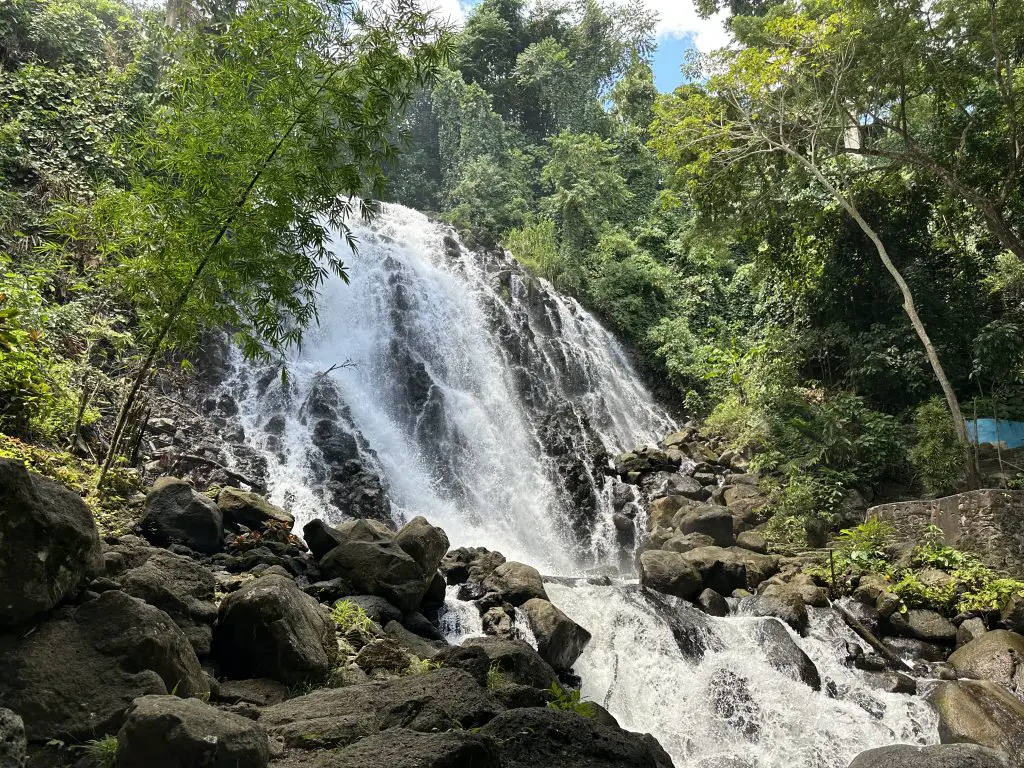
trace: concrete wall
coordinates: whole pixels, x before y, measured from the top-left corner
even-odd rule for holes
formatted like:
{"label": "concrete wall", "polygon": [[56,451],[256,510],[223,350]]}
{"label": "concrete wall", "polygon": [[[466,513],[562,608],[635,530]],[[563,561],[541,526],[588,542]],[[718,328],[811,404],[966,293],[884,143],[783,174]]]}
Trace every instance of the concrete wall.
{"label": "concrete wall", "polygon": [[879,505],[868,509],[868,517],[876,517],[894,524],[901,538],[911,541],[920,539],[929,525],[938,526],[943,532],[947,543],[959,549],[977,554],[989,567],[1024,580],[1024,491],[1007,491],[995,489],[985,489],[932,500],[919,500]]}

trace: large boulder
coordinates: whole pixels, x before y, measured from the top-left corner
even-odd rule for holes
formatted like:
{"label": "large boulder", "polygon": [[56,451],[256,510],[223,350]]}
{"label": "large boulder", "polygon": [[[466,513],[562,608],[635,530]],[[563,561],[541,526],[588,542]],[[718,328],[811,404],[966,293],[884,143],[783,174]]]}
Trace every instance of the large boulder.
{"label": "large boulder", "polygon": [[535,567],[512,561],[507,561],[496,567],[483,583],[485,587],[496,592],[505,600],[515,606],[520,606],[532,598],[548,599],[540,573]]}
{"label": "large boulder", "polygon": [[395,535],[394,539],[398,546],[413,558],[425,574],[434,574],[448,549],[449,539],[442,528],[431,525],[423,516],[417,516],[404,525]]}
{"label": "large boulder", "polygon": [[809,624],[809,617],[804,603],[797,591],[784,585],[774,585],[761,594],[741,599],[738,610],[741,615],[768,617],[774,617],[785,622],[801,635],[806,634]]}
{"label": "large boulder", "polygon": [[417,610],[425,594],[434,570],[425,571],[421,565],[397,543],[392,533],[379,523],[361,519],[347,522],[338,528],[342,536],[342,542],[324,556],[320,562],[320,570],[326,578],[343,577],[351,583],[357,592],[383,597],[405,613]]}
{"label": "large boulder", "polygon": [[571,766],[575,768],[672,768],[672,760],[652,736],[634,733],[567,711],[544,708],[511,709],[497,716],[479,731],[481,735],[492,738],[501,745],[501,768],[552,768],[556,766]]}
{"label": "large boulder", "polygon": [[713,546],[708,546],[695,549],[682,553],[682,557],[694,566],[700,574],[704,588],[710,588],[724,595],[729,595],[736,589],[745,589],[748,585],[747,566],[745,560],[729,549]]}
{"label": "large boulder", "polygon": [[686,599],[691,599],[699,595],[703,588],[702,575],[691,561],[682,553],[660,550],[648,550],[641,554],[639,560],[639,578],[641,586],[663,593]]}
{"label": "large boulder", "polygon": [[272,504],[260,495],[225,486],[219,493],[216,502],[223,515],[225,524],[244,526],[252,530],[259,531],[267,524],[285,525],[290,532],[294,524],[294,515]]}
{"label": "large boulder", "polygon": [[1024,767],[1024,704],[1001,686],[991,681],[948,681],[939,683],[928,695],[928,700],[939,714],[939,735],[942,743],[968,743],[981,745],[1001,752],[1009,757],[1014,768]]}
{"label": "large boulder", "polygon": [[698,503],[686,497],[678,495],[670,495],[654,499],[649,506],[649,513],[647,521],[648,529],[653,530],[659,527],[674,528],[674,521],[680,511],[687,512],[696,507]]}
{"label": "large boulder", "polygon": [[148,695],[135,700],[118,734],[117,768],[192,768],[199,765],[208,768],[263,768],[269,763],[269,743],[265,730],[251,719],[217,709],[196,699],[182,699],[172,696]]}
{"label": "large boulder", "polygon": [[715,546],[727,547],[735,544],[735,535],[733,529],[733,518],[729,510],[721,506],[709,505],[704,505],[688,512],[679,519],[677,526],[682,534],[702,534],[712,537]]}
{"label": "large boulder", "polygon": [[333,753],[327,762],[318,764],[317,768],[501,768],[500,751],[498,745],[493,739],[463,730],[452,730],[434,733],[424,733],[404,728],[395,728],[382,733],[370,735],[345,748]]}
{"label": "large boulder", "polygon": [[544,689],[549,688],[557,679],[555,671],[538,653],[532,646],[522,640],[493,637],[470,637],[463,642],[464,647],[481,647],[489,658],[490,666],[496,667],[508,682]]}
{"label": "large boulder", "polygon": [[424,733],[447,730],[453,727],[472,729],[483,725],[505,709],[494,697],[480,686],[468,672],[458,669],[444,668],[436,671],[375,683],[320,690],[281,703],[263,710],[260,721],[272,736],[282,737],[287,746],[299,748],[331,748],[348,745],[367,735],[392,728],[404,728]]}
{"label": "large boulder", "polygon": [[167,547],[173,544],[181,544],[202,554],[214,554],[223,548],[224,529],[222,513],[214,502],[196,491],[185,481],[170,477],[164,477],[158,479],[146,498],[144,514],[139,524],[139,529],[147,540],[160,547]]}
{"label": "large boulder", "polygon": [[329,525],[321,519],[317,518],[304,525],[303,530],[303,538],[313,556],[319,560],[343,542],[344,538],[339,530]]}
{"label": "large boulder", "polygon": [[1011,631],[1019,633],[1024,633],[1024,595],[1018,594],[1013,594],[1001,611],[1000,618],[1004,626]]}
{"label": "large boulder", "polygon": [[99,540],[91,512],[79,496],[46,478],[28,472],[22,463],[3,458],[0,462],[0,627],[20,624],[55,606],[66,597],[75,593],[83,582],[102,572],[102,562]]}
{"label": "large boulder", "polygon": [[213,651],[227,677],[266,677],[290,685],[324,682],[336,663],[338,652],[335,625],[317,601],[300,590],[290,578],[277,575],[267,575],[248,583],[225,598],[220,607],[219,620],[214,632]]}
{"label": "large boulder", "polygon": [[755,527],[758,523],[762,522],[759,512],[767,503],[767,498],[756,486],[745,484],[735,484],[724,488],[723,495],[723,500],[733,514],[735,524],[737,532]]}
{"label": "large boulder", "polygon": [[525,602],[522,607],[526,615],[529,626],[537,642],[537,651],[557,672],[566,671],[570,669],[591,638],[591,634],[547,600],[533,598]]}
{"label": "large boulder", "polygon": [[210,652],[213,624],[217,616],[217,608],[214,602],[215,581],[212,573],[191,559],[163,550],[155,549],[144,563],[127,571],[120,579],[122,590],[166,612],[183,631],[198,655],[204,655]]}
{"label": "large boulder", "polygon": [[645,477],[641,482],[641,487],[649,499],[657,499],[670,496],[680,496],[700,501],[707,497],[707,493],[699,482],[692,477],[672,472],[659,471]]}
{"label": "large boulder", "polygon": [[887,626],[893,633],[931,643],[954,645],[956,639],[957,629],[950,621],[935,611],[915,608],[904,612],[896,611],[889,616]]}
{"label": "large boulder", "polygon": [[967,643],[950,655],[948,661],[960,677],[993,681],[1020,692],[1024,692],[1024,636],[1005,630],[992,630]]}
{"label": "large boulder", "polygon": [[972,744],[956,744],[925,746],[898,744],[868,750],[861,753],[854,759],[848,768],[1012,768],[1003,754],[990,749]]}
{"label": "large boulder", "polygon": [[0,700],[23,716],[27,733],[32,742],[50,739],[90,739],[116,731],[133,699],[149,694],[165,695],[171,692],[184,697],[206,695],[210,689],[190,642],[166,613],[120,591],[111,590],[80,606],[63,609],[27,636],[15,635],[0,636]]}
{"label": "large boulder", "polygon": [[821,677],[815,665],[808,655],[800,648],[780,621],[775,618],[768,618],[758,624],[754,634],[755,639],[764,651],[768,663],[792,679],[802,681],[814,690],[821,690]]}
{"label": "large boulder", "polygon": [[27,746],[24,724],[21,717],[9,709],[0,708],[0,768],[23,768],[26,762]]}

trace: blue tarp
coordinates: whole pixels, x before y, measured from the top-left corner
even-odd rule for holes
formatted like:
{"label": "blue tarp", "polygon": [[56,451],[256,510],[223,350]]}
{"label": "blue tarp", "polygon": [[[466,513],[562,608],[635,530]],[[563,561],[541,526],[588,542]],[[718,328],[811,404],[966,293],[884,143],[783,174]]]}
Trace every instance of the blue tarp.
{"label": "blue tarp", "polygon": [[1006,448],[1015,448],[1024,446],[1024,422],[992,419],[979,419],[975,420],[967,420],[968,430],[972,440],[980,443],[995,444],[999,443]]}

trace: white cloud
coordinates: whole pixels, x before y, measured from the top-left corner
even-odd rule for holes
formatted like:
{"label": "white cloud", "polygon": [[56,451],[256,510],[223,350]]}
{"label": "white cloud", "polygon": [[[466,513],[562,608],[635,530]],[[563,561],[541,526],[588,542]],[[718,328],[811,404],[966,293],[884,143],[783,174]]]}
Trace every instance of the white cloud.
{"label": "white cloud", "polygon": [[[659,17],[657,32],[659,38],[670,37],[680,39],[688,39],[699,51],[706,52],[728,45],[730,39],[723,23],[727,16],[726,12],[721,12],[709,19],[703,19],[698,14],[692,0],[644,0],[646,6],[657,13]],[[463,20],[471,7],[475,4],[474,0],[429,0],[427,6],[438,11],[442,17],[458,22]]]}
{"label": "white cloud", "polygon": [[723,25],[728,13],[720,12],[709,19],[703,19],[698,14],[692,0],[645,0],[645,5],[659,14],[658,37],[688,38],[701,52],[707,52],[727,45],[731,37]]}

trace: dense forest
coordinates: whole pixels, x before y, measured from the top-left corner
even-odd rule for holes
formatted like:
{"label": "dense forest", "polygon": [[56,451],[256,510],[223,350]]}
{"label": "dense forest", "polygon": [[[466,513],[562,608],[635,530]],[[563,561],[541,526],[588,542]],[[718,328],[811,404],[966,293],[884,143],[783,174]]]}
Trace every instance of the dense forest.
{"label": "dense forest", "polygon": [[72,452],[101,467],[101,485],[130,463],[132,425],[146,417],[146,388],[156,367],[186,367],[205,331],[227,328],[250,358],[271,359],[295,344],[317,316],[317,288],[330,273],[345,274],[344,253],[330,252],[330,232],[354,216],[373,216],[373,200],[397,201],[453,224],[475,248],[505,247],[530,270],[599,314],[630,346],[662,396],[740,450],[756,449],[756,466],[774,478],[775,534],[805,530],[828,519],[850,489],[891,496],[906,488],[940,494],[977,480],[964,420],[1021,415],[1024,357],[1023,176],[1024,7],[1014,0],[838,0],[731,2],[730,47],[681,62],[687,82],[672,94],[658,94],[651,69],[657,19],[640,2],[483,0],[458,27],[406,0],[362,6],[325,0],[172,0],[164,7],[138,7],[115,0],[9,0],[0,7],[0,425],[8,453],[24,442]]}

